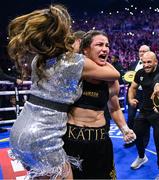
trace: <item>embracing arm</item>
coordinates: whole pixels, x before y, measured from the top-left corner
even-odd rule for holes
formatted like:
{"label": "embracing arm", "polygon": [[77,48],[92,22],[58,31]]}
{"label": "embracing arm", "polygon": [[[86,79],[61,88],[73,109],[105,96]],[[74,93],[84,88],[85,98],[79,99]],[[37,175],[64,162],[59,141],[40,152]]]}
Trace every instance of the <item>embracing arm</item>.
{"label": "embracing arm", "polygon": [[102,66],[96,64],[96,63],[91,60],[87,58],[85,58],[84,67],[82,76],[85,78],[89,78],[99,80],[109,81],[113,81],[119,79],[120,75],[120,73],[109,63],[107,61],[105,66]]}

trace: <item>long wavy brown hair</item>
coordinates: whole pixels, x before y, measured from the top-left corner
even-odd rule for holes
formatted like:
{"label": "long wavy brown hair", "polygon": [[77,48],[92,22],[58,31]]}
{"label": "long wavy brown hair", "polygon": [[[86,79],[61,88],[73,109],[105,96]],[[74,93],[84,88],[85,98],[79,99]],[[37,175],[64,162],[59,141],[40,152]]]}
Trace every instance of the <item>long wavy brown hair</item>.
{"label": "long wavy brown hair", "polygon": [[46,78],[45,68],[46,60],[50,58],[57,57],[61,54],[67,52],[72,52],[73,50],[71,46],[68,42],[68,38],[70,37],[71,31],[71,18],[67,10],[64,6],[60,5],[50,5],[48,9],[36,10],[28,14],[20,16],[16,18],[11,21],[8,27],[9,41],[8,48],[8,52],[11,58],[17,63],[19,67],[22,67],[20,62],[26,58],[30,54],[34,55],[38,55],[37,68],[36,70],[40,80],[41,79]]}

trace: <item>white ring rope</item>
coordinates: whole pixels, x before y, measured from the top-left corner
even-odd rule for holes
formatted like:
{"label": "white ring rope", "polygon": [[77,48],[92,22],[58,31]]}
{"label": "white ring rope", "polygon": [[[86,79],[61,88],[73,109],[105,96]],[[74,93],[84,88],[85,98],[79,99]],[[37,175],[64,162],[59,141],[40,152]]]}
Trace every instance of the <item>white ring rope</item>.
{"label": "white ring rope", "polygon": [[17,120],[15,119],[13,120],[2,120],[0,121],[0,125],[3,124],[8,124],[13,123]]}
{"label": "white ring rope", "polygon": [[[15,111],[16,109],[16,107],[6,107],[4,108],[0,108],[0,112],[5,111]],[[22,109],[24,107],[22,106],[19,108]]]}
{"label": "white ring rope", "polygon": [[[0,91],[0,96],[5,95],[15,95],[15,91]],[[19,90],[19,94],[30,94],[30,90]]]}
{"label": "white ring rope", "polygon": [[[8,81],[0,81],[0,84],[3,84],[10,85],[8,84],[12,85],[15,83]],[[30,81],[23,81],[23,84],[21,85],[31,85],[33,83]]]}
{"label": "white ring rope", "polygon": [[[17,96],[17,92],[14,90],[17,89],[15,85],[15,89],[11,91],[0,91],[0,96],[10,95],[14,95]],[[7,111],[15,111],[15,112],[17,111],[17,107],[7,107],[1,108],[0,106],[0,112]],[[29,90],[18,90],[18,95],[26,95],[30,94],[31,91]],[[15,119],[13,120],[0,120],[0,124],[4,124],[13,123],[17,120]],[[15,84],[9,81],[0,81],[0,84],[7,85],[13,85]],[[23,81],[23,84],[19,86],[22,87],[24,85],[30,85],[33,83],[30,81]],[[124,88],[124,92],[125,92],[126,89],[127,91],[127,85],[123,84],[119,86],[121,87],[119,88]],[[126,97],[124,93],[123,95],[122,97],[119,97],[120,102],[121,100],[125,100],[126,98],[124,97]],[[20,110],[24,107],[22,106],[17,105],[20,107],[18,107]],[[126,106],[121,108],[122,110],[126,110]]]}

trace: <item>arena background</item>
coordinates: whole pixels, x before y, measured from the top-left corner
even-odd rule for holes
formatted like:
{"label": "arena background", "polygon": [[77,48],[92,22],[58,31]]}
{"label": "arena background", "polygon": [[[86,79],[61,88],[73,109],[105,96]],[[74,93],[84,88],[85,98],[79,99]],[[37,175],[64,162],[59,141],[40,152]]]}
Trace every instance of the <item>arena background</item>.
{"label": "arena background", "polygon": [[[0,65],[2,64],[3,68],[7,64],[11,66],[8,60],[6,51],[7,37],[7,26],[10,20],[17,16],[31,11],[38,8],[43,8],[47,6],[52,3],[60,3],[65,5],[68,9],[72,16],[73,22],[73,28],[75,31],[80,29],[87,31],[91,29],[101,29],[107,32],[110,40],[111,50],[110,54],[115,53],[120,54],[120,59],[123,66],[124,66],[127,70],[131,61],[135,61],[138,56],[137,52],[140,45],[145,43],[151,47],[153,51],[155,51],[158,57],[159,55],[158,46],[159,38],[158,34],[159,28],[159,24],[157,20],[159,12],[159,0],[86,0],[88,1],[82,0],[22,0],[24,1],[16,0],[6,0],[1,4],[0,11],[0,52],[1,58]],[[124,40],[124,42],[120,41]]]}

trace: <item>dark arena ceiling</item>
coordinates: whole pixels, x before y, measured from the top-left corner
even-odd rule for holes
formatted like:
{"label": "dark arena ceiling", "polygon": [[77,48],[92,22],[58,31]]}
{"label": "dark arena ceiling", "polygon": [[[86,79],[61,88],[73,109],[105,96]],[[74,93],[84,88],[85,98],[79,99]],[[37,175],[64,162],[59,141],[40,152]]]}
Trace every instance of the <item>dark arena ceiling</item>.
{"label": "dark arena ceiling", "polygon": [[121,10],[125,8],[129,8],[132,5],[138,7],[138,9],[148,8],[150,6],[153,8],[159,8],[159,0],[4,0],[3,3],[1,1],[0,14],[0,26],[4,23],[6,23],[9,19],[21,14],[30,12],[31,11],[38,8],[42,8],[47,7],[49,4],[54,3],[52,4],[60,3],[65,5],[73,16],[82,16],[84,12],[86,13],[90,13],[92,14],[97,12],[98,11],[110,11]]}
{"label": "dark arena ceiling", "polygon": [[2,31],[4,35],[7,30],[7,26],[10,20],[17,16],[27,13],[35,9],[39,9],[48,7],[49,4],[64,4],[68,9],[73,18],[77,18],[75,17],[82,18],[84,14],[85,15],[89,16],[90,15],[95,15],[95,13],[101,12],[101,11],[105,13],[105,12],[120,11],[124,10],[124,8],[133,8],[137,6],[138,10],[151,7],[154,8],[159,8],[159,0],[4,0],[3,3],[1,1],[0,12],[0,35],[2,39],[1,33],[2,35]]}

